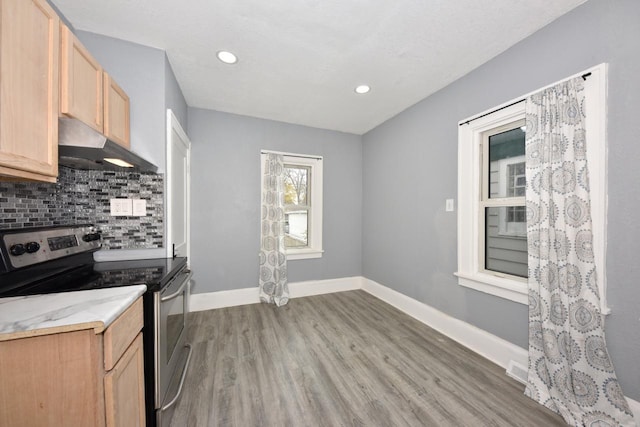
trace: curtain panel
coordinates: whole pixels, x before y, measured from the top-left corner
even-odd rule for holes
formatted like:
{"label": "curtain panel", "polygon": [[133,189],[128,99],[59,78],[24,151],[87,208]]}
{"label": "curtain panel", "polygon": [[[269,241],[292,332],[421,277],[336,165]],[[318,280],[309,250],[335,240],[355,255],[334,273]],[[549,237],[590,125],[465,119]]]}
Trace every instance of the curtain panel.
{"label": "curtain panel", "polygon": [[259,281],[259,296],[261,301],[267,303],[273,303],[279,306],[285,305],[289,299],[289,292],[287,284],[287,268],[286,251],[284,237],[284,224],[285,220],[284,203],[284,171],[283,156],[279,154],[269,153],[263,155],[264,165],[262,180],[261,227],[261,245],[259,255],[260,274]]}
{"label": "curtain panel", "polygon": [[633,417],[618,382],[606,346],[604,330],[604,317],[601,313],[596,271],[594,260],[587,160],[587,136],[585,130],[585,110],[584,79],[578,77],[541,91],[526,99],[526,196],[529,284],[529,365],[526,395],[558,413],[572,426],[634,426]]}

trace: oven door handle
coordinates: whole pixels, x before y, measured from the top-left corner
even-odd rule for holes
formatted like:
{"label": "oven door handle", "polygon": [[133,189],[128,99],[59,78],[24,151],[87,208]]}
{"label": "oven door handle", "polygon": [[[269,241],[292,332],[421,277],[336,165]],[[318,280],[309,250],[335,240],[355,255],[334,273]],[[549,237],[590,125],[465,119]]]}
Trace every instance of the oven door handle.
{"label": "oven door handle", "polygon": [[193,273],[189,270],[185,270],[188,274],[187,278],[184,281],[180,287],[175,293],[165,296],[161,297],[160,301],[163,302],[173,299],[181,295],[185,286],[188,284],[191,278]]}
{"label": "oven door handle", "polygon": [[186,344],[184,347],[188,349],[188,353],[186,361],[182,371],[180,381],[177,392],[173,398],[165,405],[161,407],[160,411],[162,412],[168,409],[176,403],[182,392],[183,386],[186,378],[186,374],[189,366],[192,353],[192,347],[190,344]]}

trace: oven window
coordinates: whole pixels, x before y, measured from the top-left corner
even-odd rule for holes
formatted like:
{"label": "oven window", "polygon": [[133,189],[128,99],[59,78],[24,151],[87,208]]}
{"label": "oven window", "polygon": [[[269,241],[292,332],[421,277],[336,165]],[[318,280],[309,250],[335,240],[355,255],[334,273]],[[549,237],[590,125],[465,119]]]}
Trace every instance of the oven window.
{"label": "oven window", "polygon": [[167,354],[166,353],[167,360],[170,360],[181,334],[182,334],[184,327],[184,298],[185,294],[184,292],[172,299],[162,303],[163,305],[163,309],[167,315],[166,332],[167,330],[167,344],[166,348]]}

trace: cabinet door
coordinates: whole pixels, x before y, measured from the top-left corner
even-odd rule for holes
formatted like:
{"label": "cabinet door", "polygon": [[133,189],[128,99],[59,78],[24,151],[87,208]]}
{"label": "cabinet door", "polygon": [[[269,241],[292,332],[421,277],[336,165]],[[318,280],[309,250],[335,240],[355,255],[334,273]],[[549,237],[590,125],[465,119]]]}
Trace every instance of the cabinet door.
{"label": "cabinet door", "polygon": [[134,426],[145,427],[145,419],[144,378],[143,359],[142,334],[140,333],[112,370],[107,373],[104,378],[105,394],[106,426]]}
{"label": "cabinet door", "polygon": [[63,23],[60,28],[61,46],[61,57],[60,110],[61,114],[78,119],[99,132],[103,133],[103,71],[101,66],[70,30]]}
{"label": "cabinet door", "polygon": [[98,362],[101,357],[101,344],[93,329],[16,339],[7,341],[0,341],[0,426],[19,426],[40,427],[63,426],[104,427],[104,423],[101,387],[103,380],[103,370]]}
{"label": "cabinet door", "polygon": [[45,0],[1,0],[0,8],[0,175],[54,182],[58,172],[58,132],[59,18]]}
{"label": "cabinet door", "polygon": [[104,85],[105,89],[104,94],[104,134],[113,141],[127,148],[130,148],[130,102],[128,96],[109,75],[105,71],[104,76]]}

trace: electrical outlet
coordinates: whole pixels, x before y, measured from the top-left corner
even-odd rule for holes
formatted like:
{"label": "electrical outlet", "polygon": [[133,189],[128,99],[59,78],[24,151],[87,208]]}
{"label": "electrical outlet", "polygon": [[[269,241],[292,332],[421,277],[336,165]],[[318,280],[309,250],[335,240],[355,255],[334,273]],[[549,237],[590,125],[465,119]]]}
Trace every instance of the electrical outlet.
{"label": "electrical outlet", "polygon": [[146,208],[146,200],[142,199],[133,199],[132,202],[132,215],[140,217],[145,216],[147,215]]}
{"label": "electrical outlet", "polygon": [[446,199],[446,204],[445,208],[447,212],[451,212],[454,211],[454,199]]}
{"label": "electrical outlet", "polygon": [[110,216],[132,216],[132,203],[131,199],[110,199]]}

